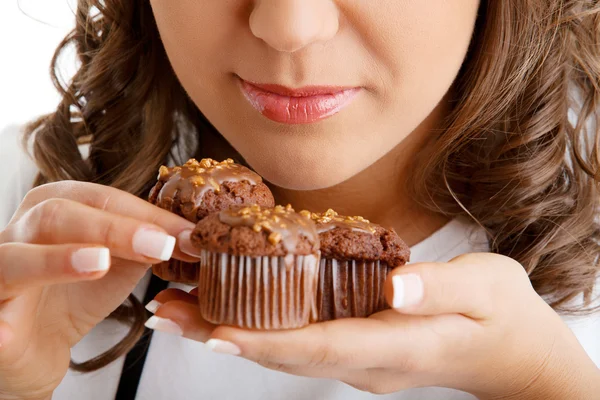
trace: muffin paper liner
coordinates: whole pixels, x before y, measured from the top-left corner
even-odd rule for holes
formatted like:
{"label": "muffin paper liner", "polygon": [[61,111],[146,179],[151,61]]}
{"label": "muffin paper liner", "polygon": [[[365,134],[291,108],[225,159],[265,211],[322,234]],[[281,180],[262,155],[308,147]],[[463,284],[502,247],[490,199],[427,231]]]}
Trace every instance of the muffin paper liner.
{"label": "muffin paper liner", "polygon": [[384,298],[384,286],[387,275],[391,270],[386,263],[378,261],[344,261],[328,258],[321,258],[320,263],[316,305],[317,313],[317,321],[324,321],[342,318],[359,317],[366,317],[370,315],[389,308]]}
{"label": "muffin paper liner", "polygon": [[214,324],[232,325],[244,328],[269,330],[298,328],[307,325],[311,320],[316,318],[315,307],[319,262],[319,255],[275,257],[267,256],[262,257],[238,256],[202,250],[198,294],[201,315],[206,320]]}
{"label": "muffin paper liner", "polygon": [[167,281],[181,283],[196,286],[198,283],[200,268],[200,263],[189,263],[173,259],[169,261],[152,266],[153,273],[162,279]]}

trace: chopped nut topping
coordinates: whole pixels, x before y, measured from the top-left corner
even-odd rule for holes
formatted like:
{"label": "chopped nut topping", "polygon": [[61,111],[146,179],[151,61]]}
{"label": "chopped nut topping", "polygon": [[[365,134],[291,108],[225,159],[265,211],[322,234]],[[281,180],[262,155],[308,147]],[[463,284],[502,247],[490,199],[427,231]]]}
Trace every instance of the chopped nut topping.
{"label": "chopped nut topping", "polygon": [[303,210],[299,212],[300,215],[306,218],[311,219],[312,215],[311,211]]}
{"label": "chopped nut topping", "polygon": [[281,240],[282,239],[282,235],[279,233],[273,232],[269,235],[268,239],[271,244],[274,245],[278,244]]}
{"label": "chopped nut topping", "polygon": [[203,159],[202,161],[201,159],[200,165],[205,168],[209,168],[214,166],[214,160],[210,159]]}
{"label": "chopped nut topping", "polygon": [[165,166],[161,166],[159,170],[159,178],[163,178],[169,175],[169,169]]}
{"label": "chopped nut topping", "polygon": [[191,178],[191,180],[195,187],[196,186],[200,186],[205,184],[205,180],[200,176],[195,176]]}
{"label": "chopped nut topping", "polygon": [[276,245],[280,243],[289,252],[294,252],[301,236],[307,237],[315,243],[318,243],[318,235],[315,224],[311,220],[297,214],[291,206],[277,206],[273,208],[263,208],[258,205],[250,205],[252,206],[239,207],[221,211],[219,216],[220,221],[231,226],[245,226],[251,228],[255,233],[265,232],[269,243]]}
{"label": "chopped nut topping", "polygon": [[[276,228],[286,229],[287,225],[284,221],[285,218],[295,213],[295,212],[291,206],[284,207],[279,205],[272,209],[264,209],[257,205],[253,205],[227,211],[230,215],[240,217],[246,220],[252,219],[254,223],[251,228],[256,232],[260,232],[262,230],[271,231],[276,230]],[[276,239],[272,239],[280,236],[282,234],[278,234],[269,239],[271,241]],[[278,241],[282,239],[279,237]]]}
{"label": "chopped nut topping", "polygon": [[329,209],[323,213],[319,213],[301,212],[302,215],[306,215],[310,214],[310,217],[315,223],[324,225],[331,224],[335,225],[340,224],[344,224],[357,229],[367,230],[372,233],[375,233],[375,229],[371,225],[370,221],[360,216],[340,216],[338,213],[331,209]]}

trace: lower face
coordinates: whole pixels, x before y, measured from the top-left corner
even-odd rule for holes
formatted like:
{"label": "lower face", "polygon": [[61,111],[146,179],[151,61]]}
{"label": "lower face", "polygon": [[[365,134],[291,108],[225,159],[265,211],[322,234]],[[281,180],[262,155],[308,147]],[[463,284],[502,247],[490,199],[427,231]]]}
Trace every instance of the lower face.
{"label": "lower face", "polygon": [[309,190],[331,187],[352,177],[376,162],[412,134],[427,134],[420,128],[441,104],[464,60],[474,29],[480,0],[449,1],[375,0],[150,0],[165,49],[175,72],[183,87],[206,117],[255,170],[273,184],[288,189]]}

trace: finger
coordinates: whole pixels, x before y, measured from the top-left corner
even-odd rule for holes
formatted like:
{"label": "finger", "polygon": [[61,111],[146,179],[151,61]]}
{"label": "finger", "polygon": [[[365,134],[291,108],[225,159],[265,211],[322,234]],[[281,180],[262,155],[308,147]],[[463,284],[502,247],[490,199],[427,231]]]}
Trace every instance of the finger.
{"label": "finger", "polygon": [[[176,238],[182,231],[194,229],[195,224],[173,213],[153,205],[148,202],[122,190],[97,184],[73,181],[63,181],[39,186],[28,193],[19,209],[15,215],[15,221],[32,208],[48,199],[65,199],[81,203],[96,209],[123,216],[161,227],[165,232]],[[176,249],[174,255],[178,259],[190,262],[196,261],[196,259],[188,256]]]}
{"label": "finger", "polygon": [[56,284],[98,279],[105,275],[110,268],[111,260],[110,250],[102,247],[75,245],[37,245],[17,243],[8,243],[0,245],[0,300],[8,299],[30,288]]}
{"label": "finger", "polygon": [[[345,380],[343,379],[353,380],[353,377],[355,370],[350,370],[342,368],[343,367],[335,368],[307,367],[303,366],[283,364],[279,364],[267,362],[263,362],[258,364],[272,370],[298,376],[313,378],[331,379],[338,380]],[[360,372],[364,375],[364,370]]]}
{"label": "finger", "polygon": [[517,297],[531,286],[522,266],[510,258],[493,254],[470,254],[453,259],[448,263],[420,263],[396,268],[389,274],[386,283],[386,298],[390,306],[401,313],[421,315],[462,314],[475,319],[486,319],[492,316],[499,303],[508,301],[510,297]]}
{"label": "finger", "polygon": [[102,185],[84,182],[70,181],[59,182],[43,185],[29,192],[23,202],[25,211],[49,198],[64,199],[75,201],[97,209],[120,215],[129,217],[152,224],[158,225],[174,236],[186,229],[193,229],[196,225],[181,217],[168,211],[155,206],[140,198],[124,191],[114,188]]}
{"label": "finger", "polygon": [[191,289],[189,293],[189,294],[193,296],[198,297],[198,287]]}
{"label": "finger", "polygon": [[0,302],[0,370],[5,366],[12,365],[22,359],[25,349],[30,345],[32,338],[35,334],[36,324],[30,322],[35,318],[35,313],[41,299],[41,295],[34,295],[32,296],[20,296],[13,299]]}
{"label": "finger", "polygon": [[164,304],[173,301],[181,301],[198,306],[198,298],[189,294],[182,290],[173,288],[169,288],[158,293],[155,298],[146,305],[146,308],[149,312],[154,313]]}
{"label": "finger", "polygon": [[276,371],[298,376],[313,378],[330,379],[340,381],[346,384],[362,391],[374,394],[386,394],[393,393],[410,388],[416,388],[424,385],[414,378],[412,374],[404,374],[400,371],[390,369],[376,368],[359,369],[337,368],[312,368],[293,365],[280,364],[262,363],[263,367]]}
{"label": "finger", "polygon": [[312,368],[336,368],[341,366],[351,369],[361,369],[373,367],[398,364],[397,357],[408,357],[408,350],[415,348],[402,324],[394,320],[403,320],[402,316],[389,310],[386,319],[345,319],[310,325],[301,329],[281,331],[251,331],[222,326],[218,327],[207,344],[216,352],[235,354],[259,363],[294,365]]}
{"label": "finger", "polygon": [[109,213],[74,201],[61,199],[51,199],[37,205],[22,217],[17,224],[10,226],[8,230],[10,236],[9,241],[39,244],[90,243],[110,248],[113,256],[142,263],[154,263],[167,260],[171,257],[175,246],[175,238],[171,236],[160,226],[142,222],[133,218]]}
{"label": "finger", "polygon": [[204,343],[209,338],[215,327],[214,325],[209,323],[202,318],[200,314],[198,305],[182,301],[176,300],[163,304],[158,310],[155,315],[146,321],[146,327],[163,332],[185,337],[190,339]]}

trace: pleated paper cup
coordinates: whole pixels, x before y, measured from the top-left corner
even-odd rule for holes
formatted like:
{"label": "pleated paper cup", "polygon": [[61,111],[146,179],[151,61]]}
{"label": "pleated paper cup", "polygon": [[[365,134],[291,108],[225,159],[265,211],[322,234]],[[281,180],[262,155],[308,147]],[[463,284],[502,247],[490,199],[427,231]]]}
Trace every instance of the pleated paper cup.
{"label": "pleated paper cup", "polygon": [[379,261],[360,261],[354,260],[344,261],[328,258],[320,259],[319,278],[316,305],[317,321],[326,321],[335,319],[356,317],[363,318],[388,308],[384,295],[384,286],[387,275],[391,270],[386,263]]}
{"label": "pleated paper cup", "polygon": [[231,255],[203,250],[201,254],[201,263],[198,292],[200,311],[203,318],[209,322],[220,325],[231,325],[251,329],[271,330],[300,328],[307,325],[314,316],[319,262],[319,255],[289,255],[285,257],[264,256],[260,257]]}
{"label": "pleated paper cup", "polygon": [[170,282],[174,282],[197,286],[199,277],[200,263],[189,263],[173,259],[171,260],[157,264],[152,267],[153,273],[162,279]]}

